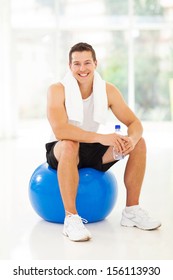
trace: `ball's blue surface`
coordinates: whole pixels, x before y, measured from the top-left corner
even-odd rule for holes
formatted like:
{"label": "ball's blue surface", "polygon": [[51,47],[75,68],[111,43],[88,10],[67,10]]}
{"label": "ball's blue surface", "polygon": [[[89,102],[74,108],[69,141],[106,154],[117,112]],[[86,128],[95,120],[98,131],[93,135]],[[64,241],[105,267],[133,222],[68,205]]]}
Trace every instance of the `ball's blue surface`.
{"label": "ball's blue surface", "polygon": [[[115,177],[110,171],[104,172],[98,171],[94,169],[90,168],[84,168],[79,170],[79,182],[77,195],[76,202],[78,212],[81,217],[86,219],[89,223],[94,222],[100,221],[106,218],[110,213],[115,205],[117,198],[117,190],[118,192],[117,182]],[[57,174],[56,170],[52,169],[47,163],[43,163],[34,172],[31,177],[29,185],[29,197],[32,205],[37,214],[45,220],[51,222],[59,223],[63,223],[65,214],[64,208],[61,196],[57,179]]]}

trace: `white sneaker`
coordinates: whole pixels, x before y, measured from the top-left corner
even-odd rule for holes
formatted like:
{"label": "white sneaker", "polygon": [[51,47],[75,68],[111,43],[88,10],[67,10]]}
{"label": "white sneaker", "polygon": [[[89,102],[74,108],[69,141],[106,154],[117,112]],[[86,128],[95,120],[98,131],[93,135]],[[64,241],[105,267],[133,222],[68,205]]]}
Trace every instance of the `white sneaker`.
{"label": "white sneaker", "polygon": [[67,216],[66,215],[64,222],[63,234],[69,237],[70,240],[75,241],[88,241],[90,238],[91,240],[91,235],[89,231],[86,228],[83,223],[83,222],[86,223],[88,222],[86,220],[81,218],[79,215],[75,214],[71,214]]}
{"label": "white sneaker", "polygon": [[161,226],[161,223],[158,221],[151,218],[146,211],[137,206],[137,207],[132,208],[132,210],[128,210],[128,212],[125,208],[122,213],[121,225],[123,226],[132,227],[136,227],[145,230],[151,230],[156,229]]}

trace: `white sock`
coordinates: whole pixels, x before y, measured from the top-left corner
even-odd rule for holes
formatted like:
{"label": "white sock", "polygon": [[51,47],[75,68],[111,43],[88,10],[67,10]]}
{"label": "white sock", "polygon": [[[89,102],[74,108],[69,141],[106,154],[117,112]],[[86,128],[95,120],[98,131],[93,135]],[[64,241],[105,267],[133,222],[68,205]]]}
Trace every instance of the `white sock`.
{"label": "white sock", "polygon": [[74,214],[66,210],[65,209],[66,216],[68,216],[79,215],[76,213]]}
{"label": "white sock", "polygon": [[139,209],[139,205],[134,205],[132,206],[127,206],[125,207],[125,211],[128,212]]}

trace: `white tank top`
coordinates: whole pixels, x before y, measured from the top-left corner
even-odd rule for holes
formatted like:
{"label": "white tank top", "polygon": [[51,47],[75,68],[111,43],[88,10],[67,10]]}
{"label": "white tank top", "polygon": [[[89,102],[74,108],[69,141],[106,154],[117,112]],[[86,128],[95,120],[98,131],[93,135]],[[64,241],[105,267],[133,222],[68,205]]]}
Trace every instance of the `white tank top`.
{"label": "white tank top", "polygon": [[84,99],[83,100],[83,114],[84,114],[83,118],[83,122],[84,123],[80,124],[74,121],[69,121],[69,123],[73,124],[87,131],[95,132],[97,131],[99,127],[99,123],[95,122],[94,119],[94,105],[93,94],[91,94],[88,98]]}
{"label": "white tank top", "polygon": [[[94,119],[94,103],[93,94],[91,94],[88,98],[84,99],[83,100],[83,115],[84,113],[83,119],[83,123],[81,124],[75,121],[69,121],[69,123],[81,128],[87,131],[95,132],[97,131],[99,127],[99,123],[95,122]],[[50,141],[55,141],[56,139],[57,138],[53,135],[52,134]]]}

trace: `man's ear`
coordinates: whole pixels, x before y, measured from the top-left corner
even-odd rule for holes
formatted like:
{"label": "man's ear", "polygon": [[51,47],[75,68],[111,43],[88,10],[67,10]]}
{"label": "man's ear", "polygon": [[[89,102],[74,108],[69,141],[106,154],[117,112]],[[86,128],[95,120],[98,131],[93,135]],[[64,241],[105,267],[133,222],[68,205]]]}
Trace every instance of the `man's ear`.
{"label": "man's ear", "polygon": [[95,67],[97,67],[97,63],[98,64],[96,59],[95,62]]}

